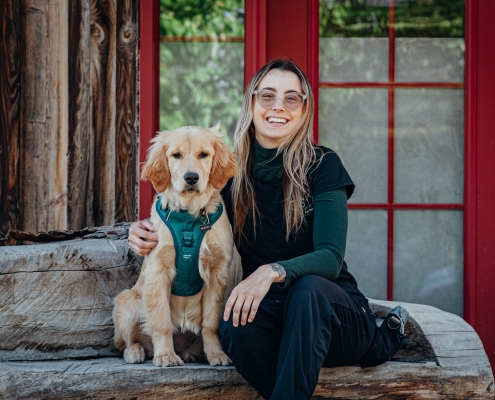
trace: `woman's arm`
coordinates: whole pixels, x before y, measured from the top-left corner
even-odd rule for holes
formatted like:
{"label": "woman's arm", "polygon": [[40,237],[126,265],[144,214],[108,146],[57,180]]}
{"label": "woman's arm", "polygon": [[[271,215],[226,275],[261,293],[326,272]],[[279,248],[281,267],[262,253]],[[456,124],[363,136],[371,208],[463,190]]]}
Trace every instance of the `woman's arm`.
{"label": "woman's arm", "polygon": [[226,304],[224,315],[225,322],[233,312],[232,321],[234,326],[238,326],[239,322],[243,325],[253,321],[260,303],[268,291],[272,283],[277,282],[286,286],[294,279],[304,275],[318,275],[334,281],[339,275],[345,252],[347,229],[347,197],[345,187],[324,193],[316,197],[314,201],[314,226],[313,230],[314,252],[290,260],[260,266],[247,278],[235,287]]}
{"label": "woman's arm", "polygon": [[285,269],[286,275],[284,286],[287,286],[293,280],[305,275],[316,275],[324,277],[330,280],[334,280],[338,277],[344,258],[346,243],[348,221],[346,188],[341,188],[323,193],[317,196],[314,200],[314,218],[313,233],[314,251],[310,253],[288,260],[276,263]]}
{"label": "woman's arm", "polygon": [[155,229],[152,223],[148,219],[143,221],[137,221],[132,223],[129,229],[128,239],[131,249],[138,254],[143,256],[148,254],[153,248],[157,246],[158,242],[158,236],[154,233]]}

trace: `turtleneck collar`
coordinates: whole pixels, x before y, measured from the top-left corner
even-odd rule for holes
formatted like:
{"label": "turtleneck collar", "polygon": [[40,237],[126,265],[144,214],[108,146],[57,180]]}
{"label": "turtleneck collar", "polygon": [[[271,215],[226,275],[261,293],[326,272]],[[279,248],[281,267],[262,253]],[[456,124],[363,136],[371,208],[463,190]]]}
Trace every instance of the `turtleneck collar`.
{"label": "turtleneck collar", "polygon": [[267,149],[261,146],[255,138],[254,143],[253,159],[254,161],[254,172],[255,178],[267,181],[273,180],[281,178],[283,170],[283,154],[281,153],[277,155],[277,148]]}

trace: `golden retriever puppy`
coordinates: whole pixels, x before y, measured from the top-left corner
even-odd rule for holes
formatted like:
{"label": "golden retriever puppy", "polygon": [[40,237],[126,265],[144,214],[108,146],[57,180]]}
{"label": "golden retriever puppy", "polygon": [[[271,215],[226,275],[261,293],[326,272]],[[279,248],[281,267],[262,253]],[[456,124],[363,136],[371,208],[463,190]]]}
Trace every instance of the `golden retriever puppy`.
{"label": "golden retriever puppy", "polygon": [[[139,363],[144,361],[146,353],[152,357],[155,366],[168,366],[183,365],[183,361],[193,361],[201,359],[205,355],[210,365],[228,365],[231,361],[221,349],[217,331],[222,312],[224,293],[232,257],[233,243],[231,229],[219,191],[236,172],[235,157],[218,135],[218,126],[210,129],[190,126],[159,133],[154,139],[141,175],[142,179],[151,181],[158,194],[154,201],[151,212],[151,219],[159,239],[158,245],[145,257],[139,278],[134,287],[119,294],[114,301],[115,346],[124,352],[124,358],[127,363]],[[170,213],[188,213],[206,222],[200,228],[206,231],[199,247],[198,262],[201,290],[193,295],[178,295],[172,294],[176,269],[176,249],[174,245],[174,237],[165,222],[159,215],[164,210]],[[220,206],[224,209],[217,221],[210,226],[207,215],[219,214]]]}

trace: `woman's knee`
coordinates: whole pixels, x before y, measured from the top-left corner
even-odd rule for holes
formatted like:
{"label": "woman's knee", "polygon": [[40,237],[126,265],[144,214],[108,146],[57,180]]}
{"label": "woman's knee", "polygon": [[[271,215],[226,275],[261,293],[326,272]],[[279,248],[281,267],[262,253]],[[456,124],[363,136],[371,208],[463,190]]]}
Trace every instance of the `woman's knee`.
{"label": "woman's knee", "polygon": [[293,286],[290,291],[290,298],[296,297],[300,300],[309,299],[316,297],[319,295],[328,295],[336,290],[341,289],[334,283],[325,278],[315,275],[307,275],[299,278],[294,282]]}
{"label": "woman's knee", "polygon": [[251,351],[250,345],[253,343],[254,331],[254,323],[249,323],[242,325],[234,326],[231,319],[224,321],[223,318],[220,322],[219,331],[220,340],[223,351],[231,357],[234,348],[237,351]]}

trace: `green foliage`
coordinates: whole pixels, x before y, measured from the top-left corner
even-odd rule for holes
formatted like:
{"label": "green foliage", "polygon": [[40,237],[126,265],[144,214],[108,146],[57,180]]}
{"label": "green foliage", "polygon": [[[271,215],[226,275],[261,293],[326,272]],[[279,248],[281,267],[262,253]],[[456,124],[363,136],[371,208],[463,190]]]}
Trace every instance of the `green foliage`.
{"label": "green foliage", "polygon": [[226,141],[231,145],[231,140],[240,112],[243,94],[243,77],[244,43],[208,42],[176,42],[174,43],[161,43],[160,54],[160,130],[169,130],[186,125],[195,125],[205,127],[213,127],[220,119],[222,123],[221,131],[227,134]]}
{"label": "green foliage", "polygon": [[[320,37],[388,37],[389,23],[389,0],[320,0]],[[464,37],[464,8],[465,0],[396,0],[395,20],[396,32],[397,37]]]}
{"label": "green foliage", "polygon": [[369,0],[320,0],[320,37],[388,37],[389,11],[388,7],[375,7],[368,5]]}
{"label": "green foliage", "polygon": [[[227,134],[226,141],[232,146],[232,137],[240,111],[243,96],[244,44],[232,42],[162,42],[160,49],[160,130],[169,130],[186,125],[195,125],[205,127],[212,127],[221,119],[221,131]],[[244,36],[244,0],[161,0],[160,29],[161,35],[172,36]]]}
{"label": "green foliage", "polygon": [[460,38],[464,38],[464,12],[465,0],[417,0],[415,1],[402,1],[398,6],[396,12],[396,35],[399,37],[448,37],[452,38],[456,37]]}
{"label": "green foliage", "polygon": [[244,36],[244,0],[161,0],[160,25],[160,34],[170,36]]}

